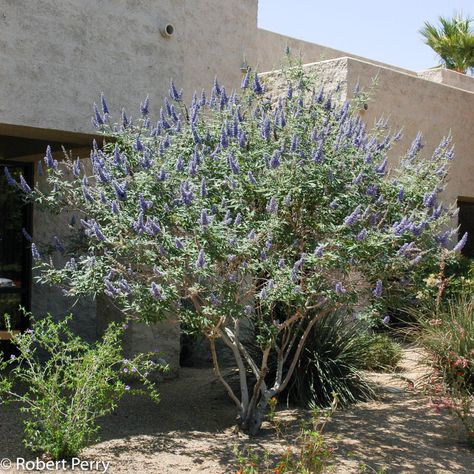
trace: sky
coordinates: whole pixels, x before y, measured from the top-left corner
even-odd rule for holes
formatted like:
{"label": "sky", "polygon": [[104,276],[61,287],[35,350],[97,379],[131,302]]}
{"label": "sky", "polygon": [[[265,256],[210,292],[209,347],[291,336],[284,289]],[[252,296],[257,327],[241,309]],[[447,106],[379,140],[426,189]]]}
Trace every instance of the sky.
{"label": "sky", "polygon": [[474,15],[474,0],[259,0],[259,27],[293,37],[404,68],[417,71],[430,68],[439,64],[435,53],[424,43],[419,31],[426,21],[436,23],[439,16],[450,16],[459,11],[468,16]]}

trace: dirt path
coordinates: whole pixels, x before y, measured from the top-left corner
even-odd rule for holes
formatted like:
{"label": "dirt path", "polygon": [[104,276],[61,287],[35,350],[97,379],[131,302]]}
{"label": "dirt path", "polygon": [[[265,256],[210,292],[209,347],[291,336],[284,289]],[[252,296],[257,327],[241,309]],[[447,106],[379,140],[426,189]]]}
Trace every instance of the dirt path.
{"label": "dirt path", "polygon": [[[220,474],[236,472],[234,449],[248,447],[259,452],[266,450],[274,452],[284,449],[284,443],[276,438],[274,431],[266,425],[260,436],[250,440],[245,436],[234,432],[234,408],[210,370],[185,368],[178,379],[164,382],[161,387],[162,402],[158,405],[143,397],[131,397],[123,400],[116,412],[103,420],[101,435],[103,441],[83,451],[82,459],[111,461],[110,473],[142,473],[165,474],[194,473]],[[402,363],[403,371],[395,375],[377,374],[370,375],[381,387],[382,397],[379,401],[360,404],[350,410],[337,412],[326,433],[335,447],[335,472],[340,473],[376,472],[383,466],[388,473],[473,473],[474,452],[460,442],[456,424],[447,413],[439,414],[429,407],[429,401],[410,389],[410,380],[415,383],[422,372],[416,366],[419,356],[415,349],[407,349]],[[20,447],[21,434],[17,412],[1,410],[0,415],[0,458],[32,457]],[[283,410],[278,414],[288,420],[295,420],[305,412],[293,410]]]}

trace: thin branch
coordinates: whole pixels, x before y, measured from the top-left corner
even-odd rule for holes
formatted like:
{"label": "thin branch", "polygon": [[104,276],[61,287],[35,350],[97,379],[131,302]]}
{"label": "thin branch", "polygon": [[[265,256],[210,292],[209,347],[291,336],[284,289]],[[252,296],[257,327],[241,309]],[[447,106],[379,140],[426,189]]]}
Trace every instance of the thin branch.
{"label": "thin branch", "polygon": [[215,340],[213,337],[209,337],[211,352],[214,368],[215,373],[226,389],[230,397],[234,402],[239,410],[241,410],[241,403],[230,386],[224,378],[220,370],[218,362],[215,344]]}

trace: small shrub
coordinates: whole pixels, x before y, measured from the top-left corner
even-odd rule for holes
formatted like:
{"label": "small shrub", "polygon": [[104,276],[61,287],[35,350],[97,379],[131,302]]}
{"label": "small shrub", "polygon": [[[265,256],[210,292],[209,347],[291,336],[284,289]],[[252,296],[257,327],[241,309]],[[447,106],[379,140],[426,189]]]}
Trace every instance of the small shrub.
{"label": "small shrub", "polygon": [[436,406],[448,408],[459,417],[465,428],[469,439],[474,441],[474,417],[472,411],[474,407],[474,298],[470,292],[462,292],[438,308],[433,308],[431,312],[425,313],[420,334],[420,341],[428,353],[428,361],[433,369],[432,386],[435,386]]}
{"label": "small shrub", "polygon": [[[243,451],[236,450],[235,454],[240,467],[236,474],[316,474],[325,472],[330,465],[333,458],[333,451],[323,433],[325,427],[337,407],[337,399],[334,397],[331,410],[323,412],[317,409],[311,410],[311,420],[303,422],[297,438],[292,440],[285,439],[287,446],[283,454],[274,460],[270,452],[265,451],[262,457],[250,449]],[[277,420],[271,421],[279,436],[285,438]]]}
{"label": "small shrub", "polygon": [[365,369],[373,371],[383,371],[389,369],[395,369],[402,358],[402,351],[401,346],[388,335],[386,334],[372,334],[364,336],[368,341],[369,345],[369,350],[366,352]]}
{"label": "small shrub", "polygon": [[19,402],[21,411],[27,415],[24,424],[24,445],[34,452],[42,453],[55,460],[70,458],[77,455],[86,446],[98,438],[98,418],[113,411],[119,400],[130,388],[122,378],[126,374],[133,373],[141,380],[152,397],[158,401],[159,397],[152,384],[147,380],[147,372],[158,369],[165,369],[142,354],[133,360],[124,360],[121,349],[121,339],[123,328],[114,324],[110,325],[101,341],[91,345],[70,331],[68,324],[72,317],[55,323],[49,314],[45,319],[33,320],[32,328],[12,339],[18,354],[7,357],[0,364],[0,403]]}

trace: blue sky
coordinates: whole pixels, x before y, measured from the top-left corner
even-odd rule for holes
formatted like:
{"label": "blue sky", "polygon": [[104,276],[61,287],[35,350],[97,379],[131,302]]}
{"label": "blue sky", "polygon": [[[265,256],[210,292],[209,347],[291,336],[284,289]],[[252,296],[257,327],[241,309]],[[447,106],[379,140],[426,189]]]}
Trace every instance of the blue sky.
{"label": "blue sky", "polygon": [[427,20],[436,23],[438,16],[449,16],[460,11],[467,15],[474,15],[474,2],[465,0],[304,0],[259,0],[259,27],[319,44],[405,68],[415,70],[427,69],[438,64],[435,53],[425,45],[418,31]]}

